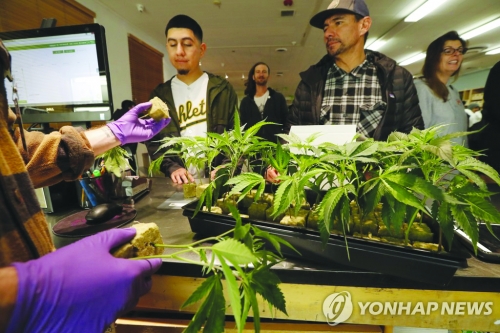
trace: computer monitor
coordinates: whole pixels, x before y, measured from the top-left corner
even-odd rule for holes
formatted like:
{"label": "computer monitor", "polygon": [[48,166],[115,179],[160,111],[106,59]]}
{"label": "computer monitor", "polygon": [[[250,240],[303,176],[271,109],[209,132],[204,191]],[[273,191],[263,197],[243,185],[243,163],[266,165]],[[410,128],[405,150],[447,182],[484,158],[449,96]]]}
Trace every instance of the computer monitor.
{"label": "computer monitor", "polygon": [[[0,32],[0,36],[12,56],[12,72],[18,93],[18,101],[24,123],[56,123],[60,122],[87,123],[93,121],[103,121],[111,119],[113,107],[104,27],[97,24],[82,25],[47,28],[8,32]],[[6,80],[8,103],[12,108],[13,104],[12,83]]]}

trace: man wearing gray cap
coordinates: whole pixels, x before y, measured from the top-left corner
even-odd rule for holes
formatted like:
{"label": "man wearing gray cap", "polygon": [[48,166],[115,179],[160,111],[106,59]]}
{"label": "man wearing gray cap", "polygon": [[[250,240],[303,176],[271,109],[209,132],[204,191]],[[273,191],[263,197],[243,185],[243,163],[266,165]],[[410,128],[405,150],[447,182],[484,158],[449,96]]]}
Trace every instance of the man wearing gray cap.
{"label": "man wearing gray cap", "polygon": [[394,131],[409,133],[413,127],[423,129],[424,125],[412,76],[408,71],[397,65],[395,61],[380,53],[363,49],[372,22],[365,0],[333,0],[327,9],[316,14],[310,21],[311,25],[324,31],[324,37],[327,53],[319,62],[300,74],[301,80],[297,88],[286,126],[289,132],[291,125],[357,125],[357,131],[362,137],[384,140]]}

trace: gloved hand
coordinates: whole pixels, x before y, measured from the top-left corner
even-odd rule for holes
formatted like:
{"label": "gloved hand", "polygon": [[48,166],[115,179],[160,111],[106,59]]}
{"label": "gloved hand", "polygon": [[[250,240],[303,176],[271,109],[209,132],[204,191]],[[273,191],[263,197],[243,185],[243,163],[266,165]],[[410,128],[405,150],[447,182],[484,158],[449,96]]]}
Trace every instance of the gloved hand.
{"label": "gloved hand", "polygon": [[36,332],[70,332],[101,333],[120,315],[132,309],[140,297],[149,291],[152,285],[151,276],[161,265],[161,259],[136,260],[114,258],[110,253],[111,249],[130,240],[135,236],[136,230],[132,228],[126,229],[115,229],[96,234],[57,250],[38,259],[23,263],[14,263],[18,276],[18,289],[15,307],[7,329],[7,333]]}
{"label": "gloved hand", "polygon": [[170,123],[170,118],[162,119],[157,122],[153,118],[143,119],[138,118],[139,114],[151,107],[152,103],[150,102],[145,102],[138,105],[126,112],[122,117],[117,120],[107,124],[107,125],[122,144],[135,143],[149,140],[157,134],[162,129]]}

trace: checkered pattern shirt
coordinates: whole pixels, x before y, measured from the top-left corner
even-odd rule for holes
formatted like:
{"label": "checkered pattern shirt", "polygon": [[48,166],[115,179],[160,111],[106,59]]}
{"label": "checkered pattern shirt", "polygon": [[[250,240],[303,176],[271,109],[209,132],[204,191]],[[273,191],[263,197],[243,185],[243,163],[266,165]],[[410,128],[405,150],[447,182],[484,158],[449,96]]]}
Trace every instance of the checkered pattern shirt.
{"label": "checkered pattern shirt", "polygon": [[357,124],[357,133],[367,138],[372,137],[376,128],[382,117],[387,105],[382,99],[381,89],[377,75],[376,65],[366,60],[355,68],[348,74],[334,63],[328,72],[324,90],[320,118],[320,124],[329,125],[348,125]]}

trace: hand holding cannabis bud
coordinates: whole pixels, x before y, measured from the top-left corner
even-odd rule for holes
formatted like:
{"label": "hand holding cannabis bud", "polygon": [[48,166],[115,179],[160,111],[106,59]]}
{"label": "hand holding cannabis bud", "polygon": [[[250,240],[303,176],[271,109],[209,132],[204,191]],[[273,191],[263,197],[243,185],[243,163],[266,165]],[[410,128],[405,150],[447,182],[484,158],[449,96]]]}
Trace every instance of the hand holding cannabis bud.
{"label": "hand holding cannabis bud", "polygon": [[[150,139],[154,136],[170,123],[168,108],[159,98],[155,97],[151,101],[139,104],[127,112],[119,119],[108,124],[107,125],[116,137],[118,138],[122,145],[130,143],[142,142]],[[138,118],[142,113],[147,113],[151,118],[146,119]]]}

